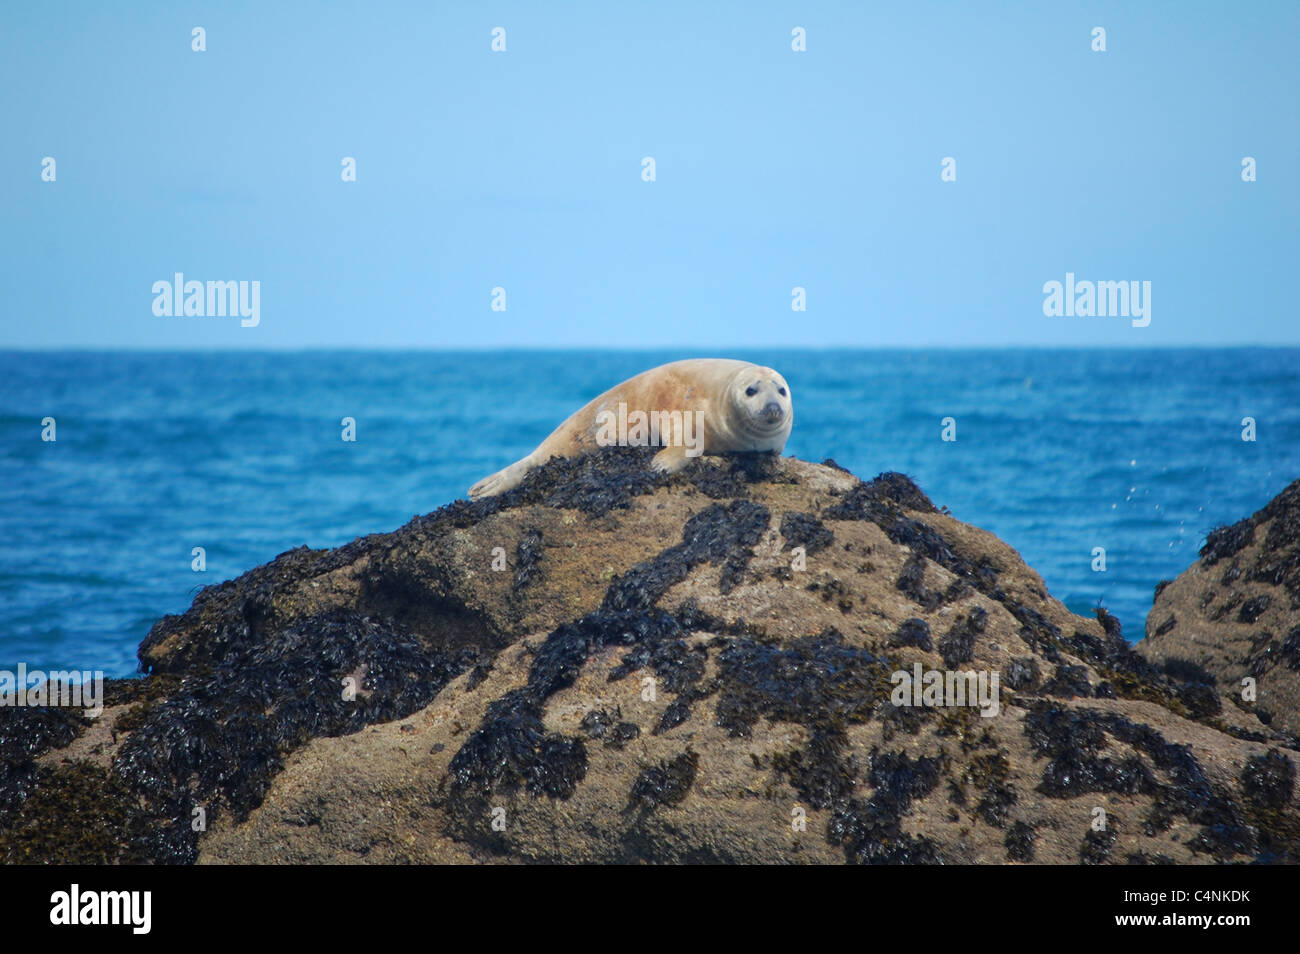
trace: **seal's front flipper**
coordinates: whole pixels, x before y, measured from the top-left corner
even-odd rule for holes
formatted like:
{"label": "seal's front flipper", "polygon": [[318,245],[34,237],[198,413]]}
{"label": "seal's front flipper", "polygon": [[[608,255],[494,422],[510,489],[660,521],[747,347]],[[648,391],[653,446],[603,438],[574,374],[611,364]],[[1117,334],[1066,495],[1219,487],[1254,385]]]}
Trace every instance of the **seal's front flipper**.
{"label": "seal's front flipper", "polygon": [[683,446],[671,446],[665,448],[656,454],[651,462],[654,469],[662,473],[670,474],[681,470],[686,464],[688,459]]}
{"label": "seal's front flipper", "polygon": [[533,469],[531,457],[521,460],[500,471],[481,480],[472,486],[469,490],[470,500],[475,501],[488,497],[498,495],[512,489],[520,484],[529,471]]}

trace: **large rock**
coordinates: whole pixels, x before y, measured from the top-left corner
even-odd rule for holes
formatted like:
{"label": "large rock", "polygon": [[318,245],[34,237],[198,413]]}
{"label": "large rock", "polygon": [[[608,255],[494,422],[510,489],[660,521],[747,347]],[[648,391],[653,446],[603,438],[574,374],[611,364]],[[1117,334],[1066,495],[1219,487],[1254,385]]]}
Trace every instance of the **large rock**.
{"label": "large rock", "polygon": [[[1295,740],[1220,694],[1197,669],[1161,668],[1129,649],[1114,619],[1073,616],[1004,542],[937,509],[909,479],[889,473],[865,484],[840,468],[766,456],[697,461],[672,478],[651,473],[642,454],[612,451],[586,459],[553,462],[503,498],[452,504],[395,532],[363,538],[332,552],[300,549],[199,595],[189,612],[159,621],[139,650],[149,677],[114,684],[106,714],[93,726],[60,710],[6,710],[0,723],[0,850],[6,860],[265,862],[661,861],[818,862],[1197,862],[1296,859],[1300,844],[1294,792]],[[891,674],[915,667],[999,674],[1000,710],[988,718],[971,706],[894,706]]]}
{"label": "large rock", "polygon": [[[1139,646],[1143,654],[1167,667],[1215,681],[1234,702],[1266,723],[1291,735],[1300,735],[1300,483],[1298,479],[1255,515],[1210,533],[1197,562],[1172,582],[1160,584],[1147,623],[1147,637]],[[1251,687],[1247,680],[1254,680],[1254,699],[1243,698],[1243,692]]]}

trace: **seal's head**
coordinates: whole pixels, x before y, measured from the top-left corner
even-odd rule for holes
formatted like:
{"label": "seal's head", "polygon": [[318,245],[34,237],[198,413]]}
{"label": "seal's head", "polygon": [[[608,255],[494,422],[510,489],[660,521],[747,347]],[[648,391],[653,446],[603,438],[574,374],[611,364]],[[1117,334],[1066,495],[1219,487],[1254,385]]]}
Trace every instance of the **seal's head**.
{"label": "seal's head", "polygon": [[729,396],[734,414],[735,430],[765,445],[754,449],[782,449],[793,423],[792,401],[789,387],[782,375],[768,367],[750,366],[736,374],[729,387]]}

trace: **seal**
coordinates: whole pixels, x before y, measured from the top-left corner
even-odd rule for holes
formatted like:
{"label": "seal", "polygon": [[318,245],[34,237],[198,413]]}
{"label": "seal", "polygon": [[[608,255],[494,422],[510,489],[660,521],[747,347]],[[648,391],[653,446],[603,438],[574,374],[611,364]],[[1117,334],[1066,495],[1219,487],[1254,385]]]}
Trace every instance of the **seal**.
{"label": "seal", "polygon": [[600,395],[571,416],[526,457],[474,484],[468,492],[472,501],[499,494],[518,486],[529,472],[555,457],[572,458],[605,446],[662,446],[651,462],[658,471],[671,472],[681,469],[692,456],[745,452],[782,451],[794,424],[790,389],[782,375],[770,368],[732,359],[702,358],[673,362],[644,371]]}

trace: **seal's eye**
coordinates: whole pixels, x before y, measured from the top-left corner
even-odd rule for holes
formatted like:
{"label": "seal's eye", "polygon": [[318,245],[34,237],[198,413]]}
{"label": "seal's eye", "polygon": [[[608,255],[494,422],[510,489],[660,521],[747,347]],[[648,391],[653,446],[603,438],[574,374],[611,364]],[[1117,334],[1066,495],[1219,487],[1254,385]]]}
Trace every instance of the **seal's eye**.
{"label": "seal's eye", "polygon": [[754,385],[747,388],[745,395],[751,397],[757,394],[757,389]]}
{"label": "seal's eye", "polygon": [[786,390],[783,386],[782,388],[778,388],[778,393],[782,396],[786,396]]}

